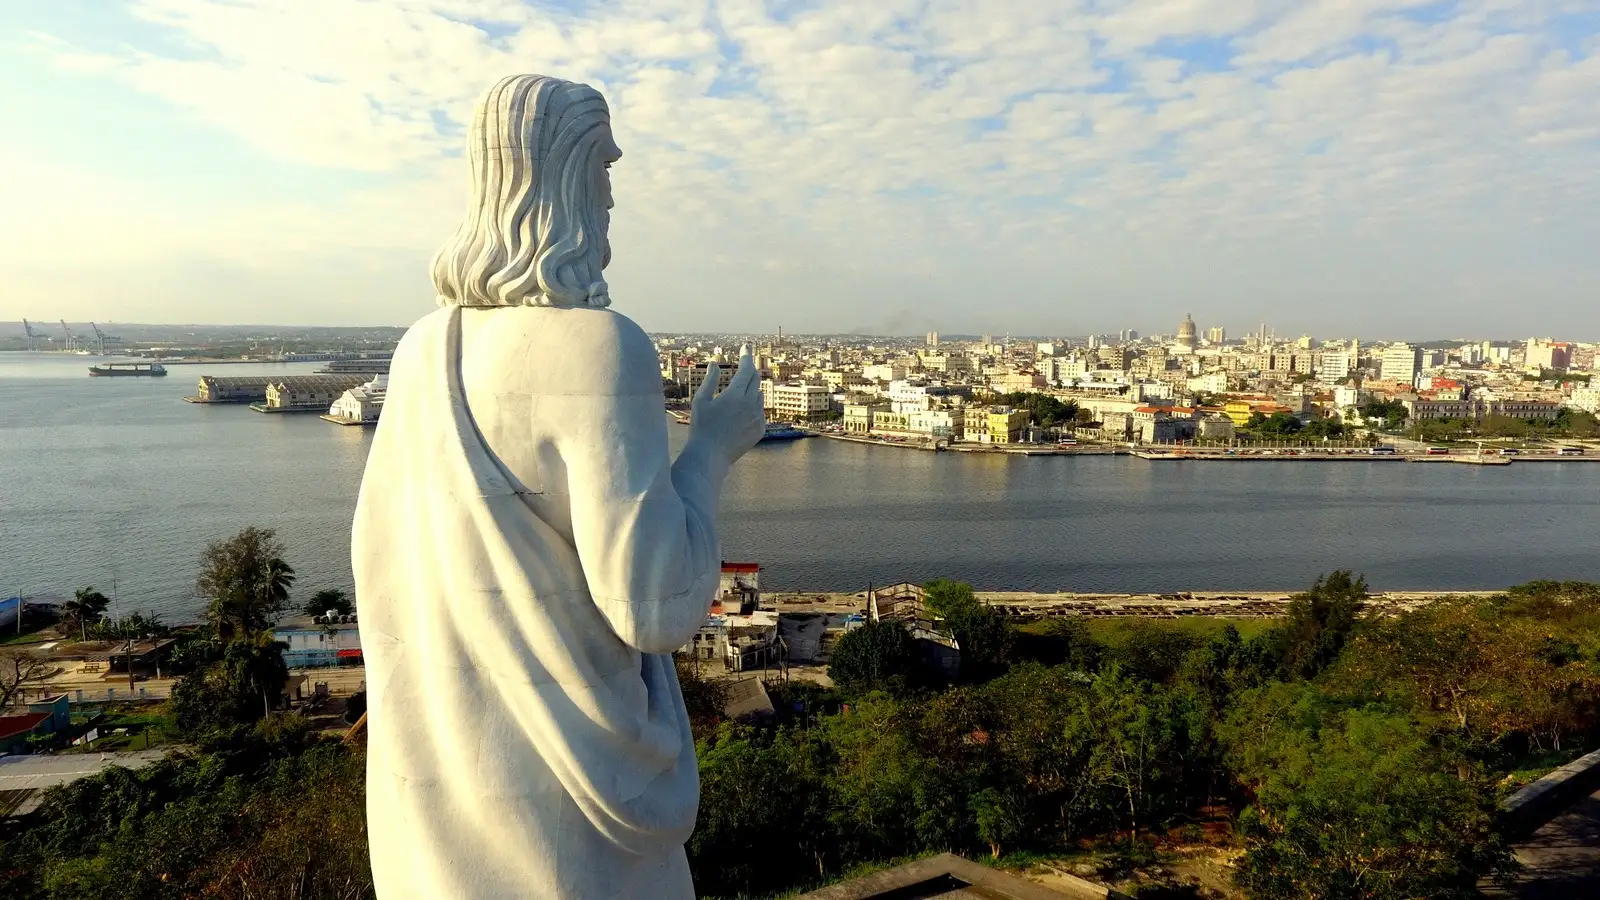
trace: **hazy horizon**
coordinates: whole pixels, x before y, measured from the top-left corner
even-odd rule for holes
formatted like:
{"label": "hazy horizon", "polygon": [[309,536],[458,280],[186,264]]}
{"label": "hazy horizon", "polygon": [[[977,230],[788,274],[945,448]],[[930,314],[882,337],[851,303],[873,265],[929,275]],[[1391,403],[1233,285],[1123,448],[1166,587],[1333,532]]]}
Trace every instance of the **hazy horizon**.
{"label": "hazy horizon", "polygon": [[461,131],[476,96],[500,75],[531,70],[592,83],[607,93],[624,158],[616,165],[611,296],[649,331],[847,334],[1172,332],[1185,314],[1238,335],[1264,320],[1282,335],[1469,333],[1600,339],[1600,103],[1600,11],[1561,0],[1366,1],[1208,0],[947,6],[914,1],[584,3],[135,0],[114,6],[64,0],[0,14],[0,115],[13,126],[0,150],[0,191],[10,213],[0,225],[0,320],[283,320],[352,327],[406,325],[434,306],[427,261],[456,225],[467,195]]}

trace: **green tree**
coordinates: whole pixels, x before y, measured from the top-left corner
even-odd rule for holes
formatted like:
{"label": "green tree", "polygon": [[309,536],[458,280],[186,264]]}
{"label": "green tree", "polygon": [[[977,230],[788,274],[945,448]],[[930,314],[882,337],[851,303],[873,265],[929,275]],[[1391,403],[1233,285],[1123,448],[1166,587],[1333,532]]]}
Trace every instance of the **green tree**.
{"label": "green tree", "polygon": [[1479,878],[1508,870],[1511,857],[1495,830],[1496,794],[1478,765],[1447,743],[1433,739],[1425,723],[1383,707],[1344,708],[1304,683],[1274,685],[1244,694],[1222,730],[1234,770],[1255,799],[1239,818],[1247,850],[1237,867],[1236,880],[1254,898],[1264,900],[1462,898],[1476,897]]}
{"label": "green tree", "polygon": [[1136,832],[1175,812],[1183,794],[1185,769],[1191,757],[1184,720],[1186,716],[1173,693],[1162,687],[1129,677],[1116,665],[1096,675],[1087,691],[1072,696],[1065,728],[1066,743],[1070,753],[1084,759],[1085,799],[1105,815]]}
{"label": "green tree", "polygon": [[982,681],[1002,673],[1011,660],[1013,644],[1013,634],[1004,617],[978,600],[970,584],[942,579],[936,579],[923,584],[928,608],[954,636],[960,649],[962,678],[967,681]]}
{"label": "green tree", "polygon": [[260,699],[264,717],[269,715],[277,699],[281,696],[289,677],[289,671],[283,657],[283,651],[288,646],[278,640],[269,632],[262,631],[237,638],[229,644],[224,654],[223,665],[229,672],[229,677],[238,691]]}
{"label": "green tree", "polygon": [[[1264,436],[1287,436],[1299,433],[1303,426],[1299,419],[1290,413],[1279,411],[1267,416],[1260,422],[1250,426]],[[1251,421],[1254,422],[1254,416],[1260,414],[1253,414]]]}
{"label": "green tree", "polygon": [[[827,814],[832,793],[827,749],[817,733],[788,728],[767,732],[724,724],[712,738],[700,744],[701,803],[695,829],[687,847],[697,889],[704,895],[764,894],[820,879],[838,853]],[[758,856],[745,851],[754,845],[765,849]]]}
{"label": "green tree", "polygon": [[103,619],[110,600],[91,586],[77,590],[74,598],[62,604],[62,626],[68,633],[75,631],[79,633],[80,641],[87,641],[87,633],[89,626],[99,622]]}
{"label": "green tree", "polygon": [[1349,571],[1339,570],[1318,579],[1310,590],[1291,599],[1286,622],[1277,631],[1281,649],[1279,656],[1282,675],[1291,678],[1311,678],[1333,663],[1343,649],[1355,627],[1357,616],[1367,597],[1367,589],[1364,577],[1353,577]]}
{"label": "green tree", "polygon": [[845,692],[855,694],[881,689],[900,690],[915,682],[919,673],[919,659],[913,640],[905,627],[898,622],[882,621],[867,623],[844,634],[837,642],[830,657],[828,669],[830,677]]}
{"label": "green tree", "polygon": [[308,599],[302,608],[302,614],[315,617],[324,615],[331,610],[338,615],[349,615],[356,610],[347,592],[341,589],[332,588],[318,591]]}
{"label": "green tree", "polygon": [[210,544],[202,555],[202,569],[196,585],[198,595],[207,600],[207,619],[224,642],[237,634],[260,631],[271,627],[288,602],[289,592],[295,579],[294,570],[282,560],[283,547],[272,530],[249,526],[232,538]]}
{"label": "green tree", "polygon": [[251,724],[270,714],[274,702],[281,694],[290,674],[281,654],[286,645],[274,639],[270,631],[238,636],[224,646],[220,660],[204,665],[179,679],[172,692],[171,706],[177,725],[186,732],[198,735],[243,724]]}

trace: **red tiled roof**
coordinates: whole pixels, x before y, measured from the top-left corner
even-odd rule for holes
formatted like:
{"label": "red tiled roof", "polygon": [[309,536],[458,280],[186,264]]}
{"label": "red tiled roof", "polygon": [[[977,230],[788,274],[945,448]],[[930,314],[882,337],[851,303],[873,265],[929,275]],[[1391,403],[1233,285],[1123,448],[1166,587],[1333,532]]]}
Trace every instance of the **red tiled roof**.
{"label": "red tiled roof", "polygon": [[31,732],[41,723],[51,718],[52,714],[48,712],[40,712],[0,717],[0,740]]}

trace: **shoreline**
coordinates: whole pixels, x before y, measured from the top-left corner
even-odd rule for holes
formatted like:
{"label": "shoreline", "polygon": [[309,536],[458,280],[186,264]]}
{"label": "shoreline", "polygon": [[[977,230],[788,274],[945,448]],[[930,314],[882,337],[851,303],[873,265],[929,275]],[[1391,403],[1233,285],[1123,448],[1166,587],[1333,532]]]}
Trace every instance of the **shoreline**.
{"label": "shoreline", "polygon": [[[973,591],[977,599],[1012,616],[1025,617],[1069,616],[1174,618],[1193,616],[1208,616],[1224,618],[1254,618],[1280,616],[1292,598],[1305,589],[1281,591],[1222,591],[1091,593],[1081,592]],[[867,605],[866,592],[763,591],[762,606],[778,612],[803,613],[861,612]],[[1489,597],[1505,592],[1499,590],[1378,591],[1368,595],[1367,608],[1382,612],[1402,612],[1444,597]]]}

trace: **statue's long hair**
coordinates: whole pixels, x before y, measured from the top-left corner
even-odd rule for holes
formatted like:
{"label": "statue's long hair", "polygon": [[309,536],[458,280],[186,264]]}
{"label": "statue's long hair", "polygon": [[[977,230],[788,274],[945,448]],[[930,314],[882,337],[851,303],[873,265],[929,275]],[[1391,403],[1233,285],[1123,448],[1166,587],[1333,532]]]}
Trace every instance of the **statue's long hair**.
{"label": "statue's long hair", "polygon": [[606,235],[610,217],[601,193],[603,161],[598,156],[609,144],[609,111],[601,94],[590,86],[539,75],[517,75],[502,79],[479,100],[468,134],[467,155],[471,165],[472,192],[464,221],[433,260],[432,275],[441,305],[484,307],[525,305],[606,306],[610,302],[602,273],[611,256]]}

